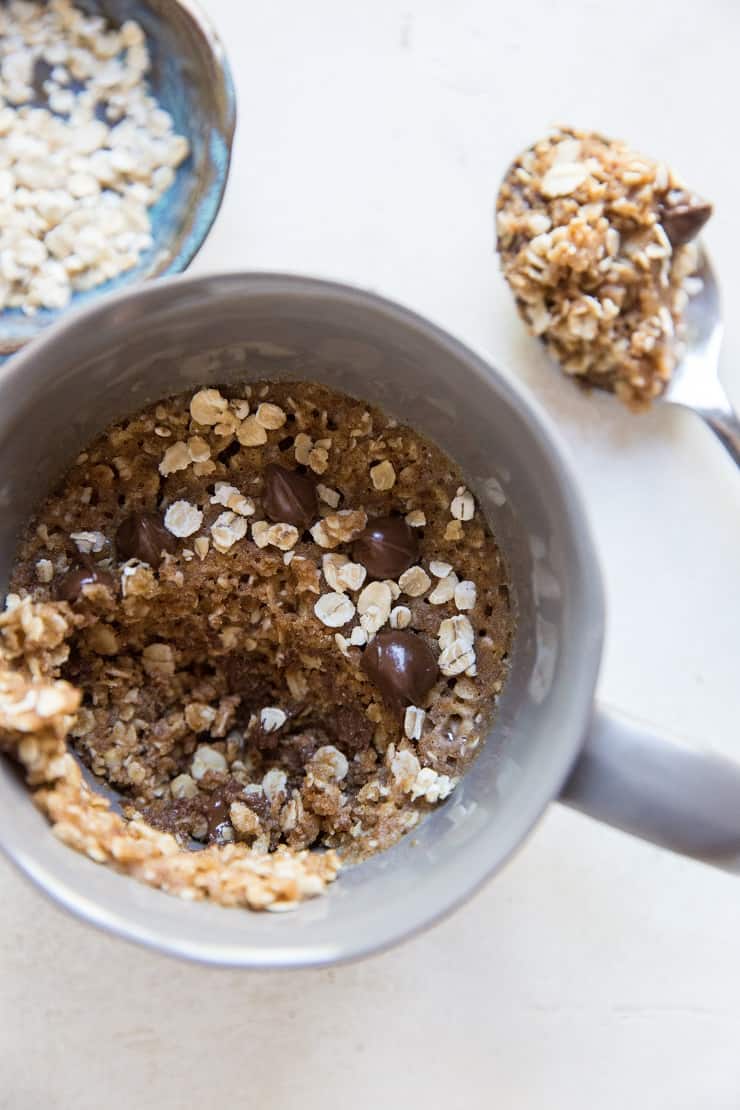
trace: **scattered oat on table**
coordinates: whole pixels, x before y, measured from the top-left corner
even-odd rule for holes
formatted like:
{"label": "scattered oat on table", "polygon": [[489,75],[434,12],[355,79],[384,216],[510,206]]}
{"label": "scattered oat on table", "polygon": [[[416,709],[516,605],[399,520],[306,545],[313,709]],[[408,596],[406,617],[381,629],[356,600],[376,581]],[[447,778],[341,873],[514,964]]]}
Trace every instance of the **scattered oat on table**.
{"label": "scattered oat on table", "polygon": [[497,235],[502,268],[528,330],[540,337],[568,376],[612,391],[631,408],[643,408],[664,390],[681,355],[686,305],[697,284],[698,249],[694,240],[711,214],[711,205],[691,192],[670,167],[632,151],[625,143],[588,132],[563,127],[538,142],[515,160],[502,183],[497,202]]}

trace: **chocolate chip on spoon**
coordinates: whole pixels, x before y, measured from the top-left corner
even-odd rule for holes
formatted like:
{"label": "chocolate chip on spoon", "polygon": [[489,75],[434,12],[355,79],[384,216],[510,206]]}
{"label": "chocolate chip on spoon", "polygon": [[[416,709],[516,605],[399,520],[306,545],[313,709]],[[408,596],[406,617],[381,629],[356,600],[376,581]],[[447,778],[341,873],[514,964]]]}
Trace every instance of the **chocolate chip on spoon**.
{"label": "chocolate chip on spoon", "polygon": [[686,244],[695,238],[711,216],[713,209],[711,204],[695,194],[683,190],[668,194],[659,211],[659,220],[672,246],[676,247]]}
{"label": "chocolate chip on spoon", "polygon": [[57,599],[72,604],[82,596],[84,587],[97,584],[106,587],[113,593],[115,589],[115,580],[110,573],[96,565],[93,560],[87,560],[69,570],[61,579],[55,588],[55,595]]}
{"label": "chocolate chip on spoon", "polygon": [[382,579],[395,579],[416,562],[419,552],[419,541],[413,530],[401,517],[379,517],[370,521],[365,529],[355,541],[352,550],[354,561],[363,564],[371,578]]}
{"label": "chocolate chip on spoon", "polygon": [[361,664],[365,672],[387,701],[396,706],[421,704],[438,677],[438,666],[435,656],[424,640],[417,633],[401,630],[377,634],[364,651]]}
{"label": "chocolate chip on spoon", "polygon": [[177,545],[175,537],[165,528],[159,516],[153,513],[134,512],[123,521],[116,532],[115,542],[118,556],[123,561],[134,558],[147,563],[154,567],[159,565],[163,552],[172,554],[176,551]]}
{"label": "chocolate chip on spoon", "polygon": [[265,482],[263,494],[263,508],[266,516],[274,522],[291,524],[303,531],[317,518],[317,496],[315,483],[311,478],[273,463],[265,467]]}

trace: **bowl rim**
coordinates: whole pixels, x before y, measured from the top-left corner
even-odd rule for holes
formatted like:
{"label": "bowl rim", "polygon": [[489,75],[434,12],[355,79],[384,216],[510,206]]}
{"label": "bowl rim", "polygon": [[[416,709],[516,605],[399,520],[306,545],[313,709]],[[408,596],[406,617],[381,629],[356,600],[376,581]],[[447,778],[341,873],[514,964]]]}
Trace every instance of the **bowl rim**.
{"label": "bowl rim", "polygon": [[438,325],[393,300],[357,286],[306,276],[271,271],[237,272],[176,276],[124,289],[70,313],[26,347],[0,375],[0,411],[4,411],[3,394],[12,398],[14,381],[32,371],[33,360],[42,350],[56,346],[64,334],[81,327],[95,335],[94,316],[133,302],[160,298],[165,305],[177,289],[220,297],[233,287],[242,296],[280,293],[287,297],[339,302],[385,318],[422,335],[466,364],[473,374],[495,379],[500,393],[540,443],[558,483],[573,557],[579,574],[581,608],[590,615],[586,626],[579,629],[578,668],[571,666],[572,689],[565,720],[553,736],[551,752],[556,767],[533,787],[494,854],[477,853],[474,867],[429,899],[414,900],[410,891],[405,918],[377,928],[374,934],[332,945],[276,937],[272,946],[251,942],[227,944],[204,937],[167,935],[149,926],[140,910],[112,909],[91,899],[75,884],[60,878],[47,864],[35,859],[24,843],[11,844],[4,837],[0,849],[44,893],[74,915],[114,935],[164,954],[207,965],[256,969],[316,967],[343,964],[382,952],[428,929],[470,899],[516,853],[552,800],[556,800],[581,750],[593,713],[593,697],[600,667],[605,627],[605,595],[602,573],[590,521],[569,452],[553,422],[527,388]]}
{"label": "bowl rim", "polygon": [[233,145],[238,117],[236,92],[231,68],[223,41],[213,20],[196,0],[169,0],[169,2],[183,10],[200,31],[216,64],[215,68],[220,77],[222,108],[219,130],[224,143],[225,159],[222,172],[217,176],[218,186],[214,192],[209,215],[200,232],[189,237],[184,249],[159,273],[154,273],[140,280],[121,292],[131,291],[151,280],[174,276],[184,272],[204,246],[222,206],[228,182],[233,154]]}

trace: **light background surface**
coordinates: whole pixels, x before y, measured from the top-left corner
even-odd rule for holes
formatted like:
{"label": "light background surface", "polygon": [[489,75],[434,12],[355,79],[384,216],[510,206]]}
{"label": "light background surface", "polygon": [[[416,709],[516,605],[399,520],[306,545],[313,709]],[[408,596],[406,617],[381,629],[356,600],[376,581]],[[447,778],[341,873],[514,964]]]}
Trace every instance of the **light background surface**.
{"label": "light background surface", "polygon": [[[243,268],[285,269],[352,282],[379,291],[431,317],[528,385],[547,406],[568,441],[590,510],[605,571],[611,613],[600,694],[614,705],[739,757],[740,477],[696,417],[666,408],[636,419],[605,397],[585,398],[561,379],[521,329],[493,257],[492,203],[509,158],[554,122],[569,122],[630,138],[635,146],[672,161],[694,187],[716,200],[716,215],[706,234],[730,308],[723,364],[727,386],[740,404],[739,160],[735,143],[740,10],[732,0],[649,2],[645,0],[496,3],[491,0],[281,0],[208,0],[206,6],[227,41],[238,90],[240,118],[232,176],[223,210],[193,272]],[[316,973],[247,975],[179,965],[97,934],[62,915],[0,862],[0,1106],[5,1110],[160,1110],[238,1106],[298,1110],[408,1106],[580,1110],[736,1110],[740,1105],[740,889],[734,879],[647,846],[555,806],[507,869],[463,910],[422,938],[362,965]]]}

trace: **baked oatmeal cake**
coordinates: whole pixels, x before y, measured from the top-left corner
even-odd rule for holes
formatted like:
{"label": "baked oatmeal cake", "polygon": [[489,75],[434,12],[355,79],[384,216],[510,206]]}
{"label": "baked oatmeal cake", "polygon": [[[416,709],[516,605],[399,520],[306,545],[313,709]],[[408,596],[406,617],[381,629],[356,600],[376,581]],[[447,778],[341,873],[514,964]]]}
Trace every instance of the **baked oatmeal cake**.
{"label": "baked oatmeal cake", "polygon": [[[61,839],[93,859],[184,897],[281,910],[324,890],[341,866],[389,847],[451,793],[486,733],[506,672],[514,619],[506,568],[489,528],[457,468],[434,444],[364,403],[314,384],[259,382],[238,390],[205,389],[164,401],[114,426],[83,452],[39,510],[20,545],[5,613],[0,616],[0,744],[23,764],[37,801]],[[95,791],[96,780],[117,792],[118,806]]]}
{"label": "baked oatmeal cake", "polygon": [[712,213],[711,205],[691,191],[670,167],[632,151],[625,143],[590,132],[563,127],[533,145],[514,161],[503,181],[497,200],[497,236],[502,268],[524,322],[575,380],[612,391],[632,409],[644,408],[664,390],[681,356],[685,313],[689,296],[697,290],[699,254],[695,239]]}

